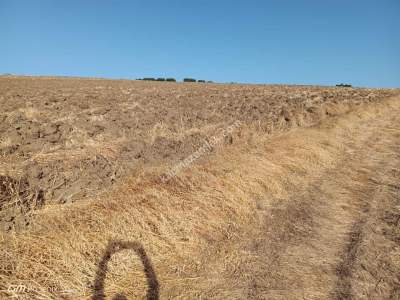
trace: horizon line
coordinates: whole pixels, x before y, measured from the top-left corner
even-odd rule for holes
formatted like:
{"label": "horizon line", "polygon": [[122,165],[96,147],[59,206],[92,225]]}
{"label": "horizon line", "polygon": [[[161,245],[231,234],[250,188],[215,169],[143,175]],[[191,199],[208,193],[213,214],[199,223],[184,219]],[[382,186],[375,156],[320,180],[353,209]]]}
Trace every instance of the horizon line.
{"label": "horizon line", "polygon": [[[161,77],[157,76],[153,77],[149,77],[145,76],[141,78],[120,77],[116,77],[110,76],[111,77],[76,75],[71,75],[49,74],[21,74],[6,72],[0,73],[0,77],[13,77],[54,78],[76,79],[97,80],[108,80],[137,81],[147,81],[142,78],[172,78],[176,79],[176,82],[172,82],[152,80],[148,80],[148,82],[169,83],[185,83],[214,84],[223,84],[230,85],[228,84],[245,85],[264,85],[291,86],[300,86],[323,87],[336,87],[340,84],[345,84],[342,82],[334,84],[324,84],[302,83],[277,83],[255,82],[247,82],[225,81],[225,82],[210,80],[204,80],[207,82],[184,82],[183,79],[188,78],[196,79],[192,77],[182,77],[181,81],[173,77]],[[400,86],[396,87],[387,87],[389,86],[382,87],[360,86],[356,86],[352,85],[351,88],[370,89],[400,89]],[[352,83],[344,83],[346,84],[350,84]]]}

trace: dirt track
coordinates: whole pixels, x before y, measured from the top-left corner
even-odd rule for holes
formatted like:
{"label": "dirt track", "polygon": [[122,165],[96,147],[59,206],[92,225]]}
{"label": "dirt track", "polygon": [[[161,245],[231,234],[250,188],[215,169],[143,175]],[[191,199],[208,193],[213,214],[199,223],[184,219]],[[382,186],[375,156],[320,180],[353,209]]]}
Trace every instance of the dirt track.
{"label": "dirt track", "polygon": [[[239,274],[251,274],[242,287],[248,291],[246,297],[253,299],[400,299],[400,119],[398,110],[386,113],[384,118],[362,119],[346,132],[340,156],[334,164],[304,178],[299,185],[289,186],[289,196],[268,212],[261,236],[253,245],[247,261],[240,262],[244,267]],[[239,282],[238,278],[233,278],[233,282]],[[307,139],[307,135],[303,135],[302,139]]]}

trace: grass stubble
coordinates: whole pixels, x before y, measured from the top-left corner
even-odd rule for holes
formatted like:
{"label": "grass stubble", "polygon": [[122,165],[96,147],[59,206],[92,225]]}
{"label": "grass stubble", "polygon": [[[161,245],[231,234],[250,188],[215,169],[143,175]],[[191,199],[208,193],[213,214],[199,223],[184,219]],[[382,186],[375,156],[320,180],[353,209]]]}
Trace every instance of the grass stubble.
{"label": "grass stubble", "polygon": [[[323,110],[317,119],[300,113],[289,123],[282,119],[282,123],[267,133],[259,128],[242,126],[235,134],[234,142],[214,151],[165,183],[160,182],[159,176],[167,166],[153,167],[125,180],[116,187],[93,199],[61,205],[48,205],[36,211],[33,224],[23,231],[0,232],[0,294],[5,299],[15,296],[19,299],[93,299],[100,294],[105,296],[124,295],[127,299],[146,298],[177,299],[209,298],[224,299],[264,298],[277,299],[316,299],[349,297],[362,298],[367,290],[371,295],[381,299],[398,296],[400,261],[398,221],[392,208],[398,204],[398,166],[391,166],[394,148],[380,148],[391,152],[387,154],[389,171],[378,180],[386,182],[379,194],[382,200],[375,200],[372,218],[362,219],[367,212],[359,199],[370,196],[373,186],[369,181],[368,159],[362,167],[368,175],[356,174],[368,182],[354,180],[354,170],[337,169],[349,153],[360,151],[371,138],[369,134],[376,124],[374,139],[379,133],[379,125],[383,122],[387,131],[383,145],[392,145],[399,140],[399,119],[388,121],[389,116],[397,113],[400,107],[398,98],[356,107],[331,107],[330,116]],[[123,245],[132,243],[144,251],[157,279],[157,291],[149,291],[149,281],[143,259],[129,247],[123,247],[107,258],[107,273],[98,270],[109,246],[120,241]],[[348,238],[349,234],[358,234],[357,261],[352,255],[354,241]],[[104,291],[99,291],[95,281],[100,273],[103,277]],[[12,286],[26,286],[24,291],[14,292]],[[330,188],[324,186],[331,180],[337,180]],[[365,231],[352,222],[360,222]],[[377,232],[376,226],[386,233]],[[339,186],[344,190],[331,190]],[[320,199],[334,202],[328,204]],[[377,282],[370,279],[379,277]]]}

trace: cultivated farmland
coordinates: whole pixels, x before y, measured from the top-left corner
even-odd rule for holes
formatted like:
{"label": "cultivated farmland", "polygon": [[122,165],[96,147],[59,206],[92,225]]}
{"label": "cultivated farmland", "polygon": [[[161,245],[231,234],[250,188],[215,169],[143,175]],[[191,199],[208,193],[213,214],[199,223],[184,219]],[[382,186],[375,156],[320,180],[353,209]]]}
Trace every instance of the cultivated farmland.
{"label": "cultivated farmland", "polygon": [[25,299],[114,299],[156,298],[279,299],[396,299],[400,294],[400,207],[400,91],[393,89],[369,89],[332,87],[161,82],[92,79],[0,76],[0,295]]}

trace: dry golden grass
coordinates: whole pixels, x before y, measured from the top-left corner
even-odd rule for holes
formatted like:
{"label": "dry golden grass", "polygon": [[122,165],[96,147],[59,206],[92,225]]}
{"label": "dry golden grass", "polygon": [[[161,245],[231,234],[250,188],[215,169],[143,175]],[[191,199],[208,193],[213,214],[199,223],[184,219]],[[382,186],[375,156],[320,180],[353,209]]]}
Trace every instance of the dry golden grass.
{"label": "dry golden grass", "polygon": [[[334,171],[343,156],[363,146],[372,137],[366,133],[379,135],[379,129],[391,123],[386,115],[398,113],[399,101],[393,100],[356,109],[346,115],[350,107],[327,107],[330,116],[341,115],[311,129],[297,128],[315,121],[297,115],[291,123],[292,130],[285,133],[280,131],[289,127],[275,128],[272,136],[267,125],[261,124],[255,128],[242,128],[234,144],[214,153],[164,185],[157,179],[165,166],[143,171],[141,175],[128,179],[118,187],[97,199],[60,206],[53,205],[36,212],[34,225],[20,232],[0,233],[0,290],[4,297],[13,295],[9,285],[24,285],[30,289],[17,295],[21,299],[90,299],[103,282],[100,278],[104,276],[104,293],[108,296],[122,294],[130,299],[144,298],[149,285],[163,299],[175,298],[184,299],[202,298],[239,299],[263,297],[293,299],[306,295],[308,299],[324,299],[331,293],[335,297],[336,274],[331,270],[321,270],[321,261],[340,263],[340,246],[346,245],[343,240],[354,214],[358,214],[359,206],[355,205],[348,209],[353,213],[342,212],[339,207],[349,205],[352,198],[344,188],[344,197],[330,207],[309,199],[319,194],[306,194],[307,189],[318,192],[314,186],[323,175],[333,180],[342,174]],[[104,255],[107,248],[115,251],[107,265]],[[392,256],[392,267],[400,271],[398,256]],[[300,243],[301,238],[306,239],[312,227],[315,231],[314,238],[308,238],[309,242]],[[328,195],[342,191],[326,189],[324,196],[329,201]],[[365,182],[351,186],[356,192],[365,186]],[[323,214],[328,211],[338,213],[339,219]],[[332,225],[342,229],[337,233],[328,228]],[[106,275],[100,269],[105,263],[108,267]],[[385,284],[393,287],[394,281],[385,280]],[[147,263],[144,271],[142,261],[148,259]],[[323,253],[326,257],[311,256]],[[367,263],[374,258],[366,257]]]}
{"label": "dry golden grass", "polygon": [[29,106],[28,106],[24,108],[20,108],[19,111],[23,113],[27,119],[32,120],[37,120],[37,117],[39,117],[40,113],[36,108]]}
{"label": "dry golden grass", "polygon": [[[119,182],[127,174],[131,176],[162,164],[173,164],[194,153],[207,140],[237,121],[251,128],[245,137],[250,140],[260,134],[286,131],[294,128],[311,126],[328,117],[341,114],[355,106],[370,103],[377,103],[399,92],[393,89],[367,89],[363,88],[345,89],[332,87],[222,84],[186,84],[120,80],[96,80],[73,78],[0,77],[0,98],[2,110],[0,114],[0,162],[11,176],[25,177],[29,182],[28,189],[33,192],[43,190],[44,202],[51,204],[79,201],[83,197],[95,197]],[[14,229],[22,225],[16,220],[23,216],[17,210],[12,214],[0,211],[0,228]],[[238,140],[238,136],[229,136],[220,145]],[[5,195],[1,201],[9,201],[10,197]]]}

